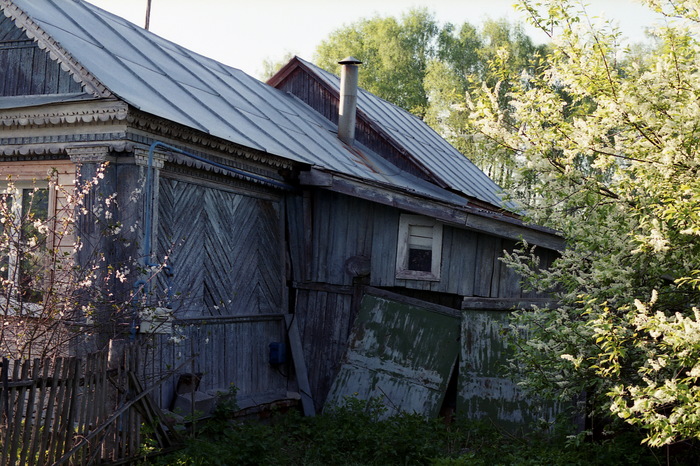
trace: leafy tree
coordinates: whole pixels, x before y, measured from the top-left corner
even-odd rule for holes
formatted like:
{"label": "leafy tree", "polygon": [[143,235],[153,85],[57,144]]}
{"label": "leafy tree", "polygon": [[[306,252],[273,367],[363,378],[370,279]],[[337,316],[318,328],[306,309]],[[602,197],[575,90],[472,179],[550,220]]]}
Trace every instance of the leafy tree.
{"label": "leafy tree", "polygon": [[536,257],[527,246],[506,260],[523,274],[531,287],[555,292],[559,305],[519,314],[516,324],[529,330],[519,342],[518,364],[525,376],[524,383],[540,392],[566,398],[586,392],[588,414],[603,414],[646,429],[648,443],[657,446],[700,437],[700,240],[700,213],[699,148],[700,45],[696,31],[700,4],[696,1],[680,2],[649,0],[644,3],[678,19],[655,31],[659,46],[643,57],[619,47],[620,32],[609,23],[593,28],[571,0],[554,0],[547,2],[523,1],[521,7],[553,40],[544,72],[513,83],[508,112],[499,103],[498,86],[473,101],[474,115],[483,133],[523,159],[520,176],[534,176],[536,197],[526,207],[533,221],[558,229],[569,243],[567,248],[549,270],[539,270]]}
{"label": "leafy tree", "polygon": [[270,58],[263,60],[262,66],[262,70],[260,74],[260,80],[265,81],[273,76],[285,65],[294,57],[294,54],[290,52],[285,52],[281,58],[277,60]]}
{"label": "leafy tree", "polygon": [[318,46],[316,62],[323,68],[336,72],[338,61],[348,56],[353,56],[363,61],[363,71],[360,76],[360,86],[393,103],[421,116],[425,113],[427,98],[423,88],[423,82],[428,64],[435,52],[435,37],[438,31],[438,26],[433,16],[425,9],[413,9],[399,20],[392,17],[377,17],[362,20],[334,32]]}
{"label": "leafy tree", "polygon": [[523,75],[534,75],[539,67],[546,49],[545,45],[535,45],[520,25],[513,25],[504,20],[487,20],[478,29],[466,22],[458,29],[449,23],[445,26],[439,38],[438,63],[432,63],[424,83],[429,99],[429,105],[425,120],[487,174],[505,189],[513,191],[520,187],[521,196],[527,196],[530,181],[513,179],[514,169],[519,162],[516,158],[516,152],[501,147],[484,138],[470,120],[466,101],[484,84],[490,87],[498,86],[499,91],[494,95],[507,118],[508,110],[506,95],[511,86],[521,80]]}

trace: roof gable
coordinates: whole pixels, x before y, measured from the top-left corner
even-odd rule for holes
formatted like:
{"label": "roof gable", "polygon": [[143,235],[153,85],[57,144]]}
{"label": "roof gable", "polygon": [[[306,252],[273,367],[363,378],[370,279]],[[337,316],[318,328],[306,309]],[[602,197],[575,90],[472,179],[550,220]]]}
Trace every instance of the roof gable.
{"label": "roof gable", "polygon": [[6,97],[73,94],[82,92],[82,86],[66,71],[62,69],[60,63],[50,57],[50,53],[42,49],[20,28],[9,18],[0,14],[0,96]]}
{"label": "roof gable", "polygon": [[[419,118],[407,111],[360,88],[358,94],[358,132],[361,125],[371,128],[376,135],[369,139],[382,138],[386,144],[392,148],[388,156],[390,162],[415,175],[428,180],[444,188],[454,190],[497,207],[503,204],[500,194],[503,190],[477,167]],[[321,96],[299,97],[318,109],[324,105],[314,101],[318,99],[333,99],[336,114],[339,95],[340,78],[298,57],[293,57],[267,84],[294,92],[295,86],[285,85],[301,70],[308,78],[321,85],[326,91],[326,95]],[[304,91],[319,92],[312,86],[305,83],[295,87]],[[337,116],[326,110],[320,110],[326,117],[337,123]],[[362,141],[362,134],[357,134],[357,139]],[[399,154],[400,160],[390,154]],[[380,154],[387,158],[387,151]]]}

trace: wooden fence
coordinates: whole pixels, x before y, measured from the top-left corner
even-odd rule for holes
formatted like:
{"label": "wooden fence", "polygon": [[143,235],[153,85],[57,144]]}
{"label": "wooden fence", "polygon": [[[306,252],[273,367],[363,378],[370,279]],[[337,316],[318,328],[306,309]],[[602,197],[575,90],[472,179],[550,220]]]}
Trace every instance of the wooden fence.
{"label": "wooden fence", "polygon": [[145,442],[161,448],[168,448],[178,441],[174,430],[168,427],[136,375],[140,352],[134,344],[120,349],[93,354],[82,358],[61,358],[27,361],[12,361],[2,358],[0,370],[0,464],[4,466],[27,465],[77,465],[124,462],[142,455]]}

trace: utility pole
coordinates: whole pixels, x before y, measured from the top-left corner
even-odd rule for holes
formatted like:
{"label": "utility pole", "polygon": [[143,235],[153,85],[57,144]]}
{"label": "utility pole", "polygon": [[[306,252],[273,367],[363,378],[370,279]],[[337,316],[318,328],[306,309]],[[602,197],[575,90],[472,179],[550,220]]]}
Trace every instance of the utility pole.
{"label": "utility pole", "polygon": [[147,0],[146,16],[145,23],[145,29],[148,30],[149,30],[150,19],[151,5],[151,1],[153,0]]}

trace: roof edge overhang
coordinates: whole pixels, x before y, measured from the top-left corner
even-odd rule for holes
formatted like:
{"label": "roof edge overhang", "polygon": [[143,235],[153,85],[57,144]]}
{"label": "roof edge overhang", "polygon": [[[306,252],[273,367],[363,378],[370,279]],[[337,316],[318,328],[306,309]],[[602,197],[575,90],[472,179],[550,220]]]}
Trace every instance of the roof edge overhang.
{"label": "roof edge overhang", "polygon": [[312,168],[307,172],[302,172],[299,179],[301,186],[316,187],[386,205],[433,218],[452,226],[473,230],[517,241],[522,241],[552,250],[562,251],[565,247],[565,241],[556,231],[543,227],[525,224],[520,218],[499,212],[469,206],[466,199],[464,205],[458,205],[406,190],[399,189],[395,186],[354,178],[342,174],[325,171],[318,168]]}
{"label": "roof edge overhang", "polygon": [[70,73],[75,81],[83,85],[83,90],[97,97],[113,97],[111,91],[89,71],[49,34],[45,31],[26,13],[21,9],[11,0],[0,0],[0,8],[2,8],[4,15],[9,18],[32,39],[38,44],[39,48],[47,52],[52,60],[60,62],[63,69]]}

